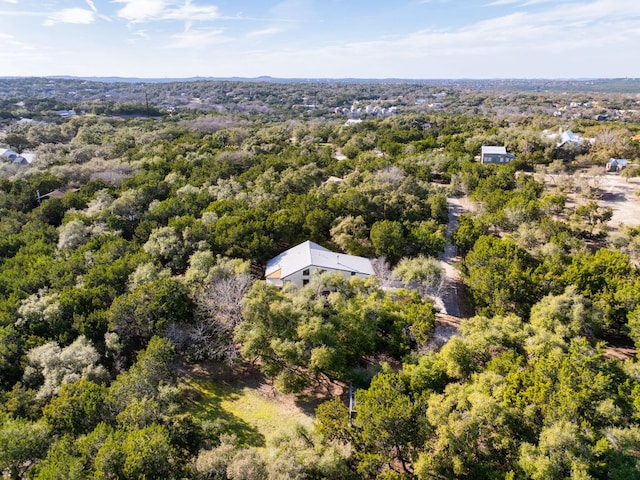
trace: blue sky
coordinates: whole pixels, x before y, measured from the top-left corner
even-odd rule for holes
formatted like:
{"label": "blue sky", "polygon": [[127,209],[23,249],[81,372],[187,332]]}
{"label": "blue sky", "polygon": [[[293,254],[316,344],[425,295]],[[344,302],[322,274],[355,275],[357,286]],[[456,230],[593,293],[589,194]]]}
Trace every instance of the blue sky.
{"label": "blue sky", "polygon": [[33,76],[52,75],[166,77],[214,76],[218,77],[271,75],[275,77],[318,78],[539,78],[640,77],[640,1],[634,0],[179,0],[0,0],[0,59],[3,75]]}

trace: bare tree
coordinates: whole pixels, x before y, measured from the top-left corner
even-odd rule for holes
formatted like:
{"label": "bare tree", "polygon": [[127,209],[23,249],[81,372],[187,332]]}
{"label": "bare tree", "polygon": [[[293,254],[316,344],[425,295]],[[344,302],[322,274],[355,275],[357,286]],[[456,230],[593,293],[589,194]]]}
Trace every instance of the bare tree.
{"label": "bare tree", "polygon": [[224,272],[217,275],[197,297],[197,305],[196,322],[188,331],[189,344],[187,350],[190,356],[196,360],[215,359],[227,362],[233,362],[239,355],[238,347],[233,338],[233,333],[236,326],[242,319],[241,300],[253,282],[252,277],[247,273]]}
{"label": "bare tree", "polygon": [[383,257],[379,257],[372,260],[371,261],[373,267],[375,272],[376,276],[380,279],[382,288],[389,288],[394,286],[395,279],[392,272],[389,264],[387,260]]}

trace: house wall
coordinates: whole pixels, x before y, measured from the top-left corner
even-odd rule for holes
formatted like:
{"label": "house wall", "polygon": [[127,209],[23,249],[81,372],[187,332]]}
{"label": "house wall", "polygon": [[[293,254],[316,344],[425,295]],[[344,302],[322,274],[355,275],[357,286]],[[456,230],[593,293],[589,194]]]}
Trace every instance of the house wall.
{"label": "house wall", "polygon": [[298,288],[302,288],[313,276],[327,272],[335,273],[339,273],[348,279],[354,276],[361,278],[368,278],[370,275],[355,273],[352,276],[352,272],[334,269],[320,268],[311,265],[308,270],[308,274],[305,274],[305,270],[298,271],[281,280],[281,284],[279,285],[275,282],[271,280],[267,280],[268,282],[278,286],[283,286],[283,284],[292,283]]}
{"label": "house wall", "polygon": [[606,171],[611,172],[619,172],[623,170],[627,165],[627,161],[624,159],[610,159],[607,163],[606,167]]}
{"label": "house wall", "polygon": [[481,159],[481,163],[486,164],[490,163],[493,164],[504,164],[508,163],[513,160],[513,156],[509,154],[484,154]]}

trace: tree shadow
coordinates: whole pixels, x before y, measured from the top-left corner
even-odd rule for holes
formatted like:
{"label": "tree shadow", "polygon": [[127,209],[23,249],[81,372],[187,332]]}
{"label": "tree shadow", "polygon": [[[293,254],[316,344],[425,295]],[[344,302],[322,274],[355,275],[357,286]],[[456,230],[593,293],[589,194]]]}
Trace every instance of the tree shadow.
{"label": "tree shadow", "polygon": [[223,407],[222,402],[237,400],[240,396],[241,388],[203,378],[188,378],[183,381],[186,387],[184,397],[184,408],[202,420],[208,420],[218,423],[222,432],[235,434],[240,445],[255,447],[262,447],[266,445],[265,437],[256,428]]}
{"label": "tree shadow", "polygon": [[344,401],[348,401],[348,387],[341,382],[331,380],[324,378],[296,395],[294,402],[297,407],[308,416],[315,417],[316,410],[319,405],[335,397],[341,397]]}
{"label": "tree shadow", "polygon": [[599,196],[600,200],[610,202],[624,202],[628,199],[624,193],[609,192],[605,192],[607,193],[604,193]]}
{"label": "tree shadow", "polygon": [[[303,414],[311,418],[315,417],[315,410],[319,404],[343,392],[344,385],[339,382],[333,382],[325,378],[298,394],[284,394],[277,392],[272,382],[267,378],[253,362],[230,366],[208,362],[196,365],[183,365],[181,376],[184,385],[185,409],[195,416],[204,420],[209,419],[222,423],[223,431],[236,434],[241,442],[250,446],[264,446],[272,433],[270,430],[259,429],[225,409],[223,403],[237,401],[247,394],[247,390],[255,392],[263,399],[279,407],[287,415]],[[271,425],[266,428],[277,429],[279,425]],[[290,419],[283,418],[284,423]],[[225,428],[228,421],[229,429]]]}

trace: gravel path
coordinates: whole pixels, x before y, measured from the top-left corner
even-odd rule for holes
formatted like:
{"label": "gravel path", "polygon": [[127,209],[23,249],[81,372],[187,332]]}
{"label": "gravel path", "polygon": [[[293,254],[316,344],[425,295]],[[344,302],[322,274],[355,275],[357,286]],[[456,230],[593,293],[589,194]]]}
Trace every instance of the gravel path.
{"label": "gravel path", "polygon": [[443,313],[456,317],[462,317],[459,299],[459,291],[462,287],[462,283],[459,272],[454,265],[461,260],[457,253],[457,249],[450,241],[451,235],[458,225],[458,216],[466,211],[463,206],[464,199],[456,198],[447,198],[449,218],[446,232],[448,243],[443,253],[439,255],[438,259],[445,272],[445,279],[440,290],[440,296],[436,300],[436,305],[440,308]]}
{"label": "gravel path", "polygon": [[462,318],[469,317],[471,309],[466,295],[466,291],[459,272],[454,265],[461,260],[457,253],[457,249],[450,241],[452,232],[458,227],[458,216],[469,210],[467,198],[447,198],[449,217],[446,234],[447,234],[448,243],[443,253],[439,255],[438,259],[445,273],[445,277],[439,292],[439,296],[435,298],[435,305],[441,311],[436,317],[436,326],[434,334],[431,340],[425,347],[425,351],[439,350],[452,336],[456,335]]}

